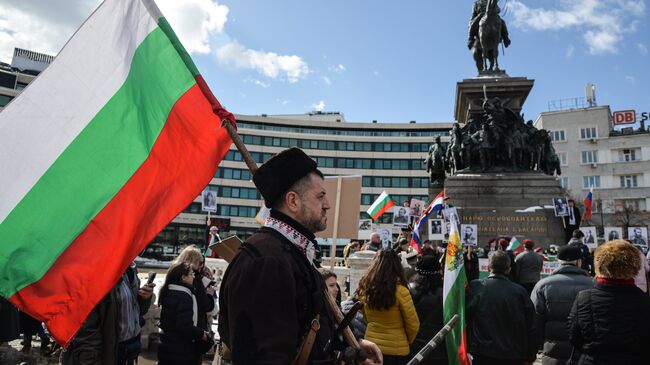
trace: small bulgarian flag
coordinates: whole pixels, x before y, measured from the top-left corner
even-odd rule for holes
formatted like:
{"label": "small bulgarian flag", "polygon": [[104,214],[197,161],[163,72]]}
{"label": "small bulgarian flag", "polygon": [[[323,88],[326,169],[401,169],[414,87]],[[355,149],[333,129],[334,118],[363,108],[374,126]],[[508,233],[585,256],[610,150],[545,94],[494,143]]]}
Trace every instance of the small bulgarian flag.
{"label": "small bulgarian flag", "polygon": [[505,249],[511,251],[516,255],[524,251],[525,247],[521,244],[515,236],[513,236],[510,241],[509,246]]}
{"label": "small bulgarian flag", "polygon": [[459,317],[459,322],[457,326],[453,327],[446,339],[446,347],[448,355],[448,361],[450,365],[471,365],[467,353],[467,343],[465,309],[465,289],[467,282],[464,266],[463,250],[458,230],[458,220],[453,214],[450,220],[449,242],[446,251],[444,267],[443,294],[443,308],[444,322],[447,323],[457,313]]}
{"label": "small bulgarian flag", "polygon": [[375,202],[368,208],[367,213],[371,216],[373,220],[375,220],[392,207],[394,206],[394,202],[387,193],[383,191]]}
{"label": "small bulgarian flag", "polygon": [[153,0],[105,0],[83,24],[46,69],[0,113],[0,156],[2,196],[0,200],[0,294],[32,317],[44,322],[58,343],[67,346],[90,312],[114,285],[131,262],[174,217],[197,197],[213,177],[219,164],[233,142],[221,124],[224,118],[234,123],[233,115],[221,107]]}

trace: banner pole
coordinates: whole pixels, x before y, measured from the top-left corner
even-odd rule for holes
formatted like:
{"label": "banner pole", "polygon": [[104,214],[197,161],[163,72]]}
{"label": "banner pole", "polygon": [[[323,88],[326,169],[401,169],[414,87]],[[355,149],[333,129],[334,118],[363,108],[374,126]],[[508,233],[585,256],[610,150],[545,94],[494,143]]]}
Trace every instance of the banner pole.
{"label": "banner pole", "polygon": [[333,236],[333,240],[331,245],[330,252],[331,263],[330,270],[332,270],[336,263],[336,242],[338,238],[338,233],[339,219],[341,198],[342,182],[342,177],[337,175],[337,181],[336,202],[334,216]]}

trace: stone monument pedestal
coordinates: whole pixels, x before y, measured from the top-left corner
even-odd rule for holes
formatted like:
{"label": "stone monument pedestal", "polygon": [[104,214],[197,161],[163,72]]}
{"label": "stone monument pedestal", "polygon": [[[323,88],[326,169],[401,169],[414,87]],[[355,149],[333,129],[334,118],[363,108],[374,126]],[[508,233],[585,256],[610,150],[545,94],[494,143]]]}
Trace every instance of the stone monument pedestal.
{"label": "stone monument pedestal", "polygon": [[516,113],[519,113],[533,86],[534,81],[525,77],[510,77],[505,74],[492,73],[487,75],[469,79],[465,79],[457,84],[454,116],[457,122],[463,125],[468,119],[474,115],[480,115],[484,113],[483,104],[486,94],[488,98],[498,97],[503,101],[504,105]]}
{"label": "stone monument pedestal", "polygon": [[552,244],[566,244],[563,225],[561,218],[555,217],[552,198],[565,195],[555,177],[536,172],[508,173],[462,173],[447,178],[445,182],[445,193],[450,199],[450,203],[457,208],[462,224],[478,224],[478,241],[481,246],[486,245],[489,239],[504,236],[515,236],[523,243],[523,239],[531,239],[539,246],[546,248]]}

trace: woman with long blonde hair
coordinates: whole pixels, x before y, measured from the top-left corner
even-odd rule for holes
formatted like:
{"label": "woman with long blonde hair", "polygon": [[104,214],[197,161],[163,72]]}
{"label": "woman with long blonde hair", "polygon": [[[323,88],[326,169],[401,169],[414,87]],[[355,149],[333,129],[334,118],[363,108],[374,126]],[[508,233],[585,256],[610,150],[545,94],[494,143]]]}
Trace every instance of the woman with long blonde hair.
{"label": "woman with long blonde hair", "polygon": [[363,311],[368,324],[365,336],[366,339],[375,343],[384,354],[384,365],[406,364],[410,350],[409,346],[414,340],[418,332],[420,323],[408,289],[406,280],[399,256],[394,250],[379,250],[366,273],[359,282],[359,298],[365,305]]}
{"label": "woman with long blonde hair", "polygon": [[203,280],[205,268],[205,258],[196,246],[190,245],[183,249],[179,255],[172,264],[172,266],[181,263],[186,263],[190,265],[194,272],[193,286],[197,302],[198,314],[198,326],[204,330],[210,332],[212,327],[208,324],[208,314],[214,309],[215,303],[213,296],[215,289],[210,284],[210,280]]}

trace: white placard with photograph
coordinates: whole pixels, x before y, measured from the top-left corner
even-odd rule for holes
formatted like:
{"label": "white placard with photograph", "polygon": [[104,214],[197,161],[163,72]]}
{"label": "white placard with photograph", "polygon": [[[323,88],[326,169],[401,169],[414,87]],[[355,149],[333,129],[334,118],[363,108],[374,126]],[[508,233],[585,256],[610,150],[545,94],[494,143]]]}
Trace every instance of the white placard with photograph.
{"label": "white placard with photograph", "polygon": [[623,228],[621,227],[612,227],[608,226],[604,228],[604,237],[606,241],[618,240],[623,238]]}
{"label": "white placard with photograph", "polygon": [[392,246],[392,233],[390,229],[384,228],[379,230],[379,233],[382,244],[382,249],[390,249]]}
{"label": "white placard with photograph", "polygon": [[647,253],[648,241],[648,227],[628,227],[628,239],[632,244],[640,246],[646,249],[643,251]]}
{"label": "white placard with photograph", "polygon": [[589,247],[590,248],[596,248],[598,244],[596,227],[592,226],[588,226],[590,227],[580,227],[580,229],[583,233],[584,235],[583,239],[583,243]]}
{"label": "white placard with photograph", "polygon": [[359,230],[358,237],[356,238],[364,240],[370,239],[372,232],[372,220],[368,219],[360,219],[359,222]]}
{"label": "white placard with photograph", "polygon": [[428,238],[431,240],[444,240],[446,232],[446,227],[444,219],[430,219],[428,222]]}
{"label": "white placard with photograph", "polygon": [[[451,206],[453,207],[446,207],[442,209],[442,213],[444,220],[448,223],[453,222],[455,221],[457,225],[460,225],[460,218],[457,211],[456,207]],[[449,232],[449,230],[446,231]]]}
{"label": "white placard with photograph", "polygon": [[569,216],[570,214],[567,199],[566,197],[555,197],[557,198],[553,198],[553,203],[555,215],[557,217],[562,217]]}
{"label": "white placard with photograph", "polygon": [[478,233],[477,224],[461,224],[460,230],[461,240],[462,245],[478,246],[478,242],[477,237]]}
{"label": "white placard with photograph", "polygon": [[410,221],[410,217],[409,213],[410,209],[411,208],[400,206],[397,207],[393,207],[393,222],[392,220],[393,225],[403,227],[409,226],[408,225]]}
{"label": "white placard with photograph", "polygon": [[202,211],[216,213],[217,211],[217,199],[216,192],[208,189],[207,188],[202,192],[201,196],[202,196],[201,202],[202,200]]}
{"label": "white placard with photograph", "polygon": [[410,208],[410,214],[411,216],[416,218],[416,219],[422,215],[424,208],[425,202],[422,200],[415,199],[411,199]]}

